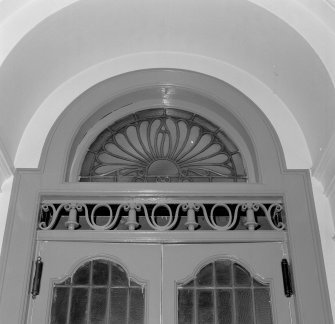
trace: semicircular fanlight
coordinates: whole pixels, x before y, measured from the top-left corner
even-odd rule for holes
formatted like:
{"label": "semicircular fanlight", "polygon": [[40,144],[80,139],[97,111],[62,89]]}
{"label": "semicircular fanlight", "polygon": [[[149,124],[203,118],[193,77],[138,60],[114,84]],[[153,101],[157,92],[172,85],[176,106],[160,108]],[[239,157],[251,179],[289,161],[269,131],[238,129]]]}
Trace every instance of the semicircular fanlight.
{"label": "semicircular fanlight", "polygon": [[178,109],[155,108],[136,112],[114,123],[103,131],[90,146],[83,162],[80,175],[80,182],[245,182],[247,178],[240,152],[236,146],[221,129],[199,115]]}

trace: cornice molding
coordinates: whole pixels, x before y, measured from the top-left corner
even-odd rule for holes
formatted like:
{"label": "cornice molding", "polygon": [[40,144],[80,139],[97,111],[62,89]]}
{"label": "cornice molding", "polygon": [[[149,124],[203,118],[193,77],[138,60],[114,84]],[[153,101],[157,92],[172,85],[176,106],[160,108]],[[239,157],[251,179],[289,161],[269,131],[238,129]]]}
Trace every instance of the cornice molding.
{"label": "cornice molding", "polygon": [[335,132],[330,139],[323,153],[318,162],[313,169],[313,175],[322,183],[324,190],[325,195],[328,196],[332,195],[335,189]]}

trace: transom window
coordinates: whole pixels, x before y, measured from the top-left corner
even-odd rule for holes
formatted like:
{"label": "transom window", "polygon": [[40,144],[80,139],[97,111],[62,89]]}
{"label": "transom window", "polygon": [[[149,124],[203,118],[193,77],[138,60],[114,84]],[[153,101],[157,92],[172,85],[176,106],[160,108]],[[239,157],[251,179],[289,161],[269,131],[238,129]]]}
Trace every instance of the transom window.
{"label": "transom window", "polygon": [[245,182],[247,178],[241,154],[238,148],[222,129],[199,115],[178,109],[157,108],[144,110],[129,115],[106,128],[95,140],[89,148],[81,168],[80,181],[85,182]]}

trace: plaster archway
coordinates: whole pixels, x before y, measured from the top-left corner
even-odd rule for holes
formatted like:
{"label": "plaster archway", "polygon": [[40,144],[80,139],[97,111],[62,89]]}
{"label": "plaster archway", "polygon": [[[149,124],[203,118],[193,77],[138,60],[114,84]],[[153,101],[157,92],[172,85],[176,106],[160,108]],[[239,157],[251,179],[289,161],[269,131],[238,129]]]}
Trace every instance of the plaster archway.
{"label": "plaster archway", "polygon": [[[332,132],[331,125],[335,117],[332,107],[335,100],[333,89],[328,73],[317,54],[304,38],[286,23],[275,15],[251,2],[235,1],[214,2],[211,7],[196,1],[188,12],[188,16],[184,17],[180,11],[177,15],[170,15],[162,22],[158,14],[160,10],[159,6],[144,3],[140,12],[127,10],[127,1],[115,7],[116,3],[99,0],[78,2],[61,10],[45,19],[22,39],[12,51],[2,66],[3,70],[1,81],[3,110],[8,119],[1,122],[1,138],[13,164],[19,143],[26,127],[38,108],[66,82],[96,65],[125,56],[139,55],[144,52],[155,53],[159,56],[173,52],[196,55],[223,62],[244,70],[262,82],[282,100],[299,123],[309,148],[313,163],[317,162],[320,152],[327,146],[327,140]],[[182,65],[176,55],[176,61],[168,65],[177,68]],[[131,15],[128,20],[122,19],[125,12]],[[166,12],[173,13],[172,2]],[[94,17],[102,18],[92,24]],[[15,122],[16,128],[10,127]],[[212,21],[207,17],[214,17]]]}
{"label": "plaster archway", "polygon": [[252,100],[263,112],[271,122],[280,139],[288,168],[310,168],[312,164],[305,138],[297,122],[290,111],[280,99],[265,85],[249,74],[233,66],[220,61],[199,56],[181,53],[138,53],[140,54],[126,56],[101,63],[75,76],[63,84],[50,95],[37,110],[27,126],[21,140],[14,163],[16,168],[24,167],[37,168],[39,164],[45,142],[49,133],[57,119],[70,103],[82,93],[99,82],[120,74],[143,69],[164,68],[170,68],[188,70],[208,75],[220,79],[236,88]]}
{"label": "plaster archway", "polygon": [[[325,65],[335,84],[335,68],[329,51],[335,43],[335,37],[334,32],[328,25],[323,23],[323,17],[313,13],[313,5],[311,9],[304,3],[298,1],[284,0],[277,2],[262,0],[248,0],[248,1],[274,14],[280,18],[295,29],[299,34],[303,36],[318,54]],[[20,5],[9,10],[8,17],[4,18],[0,26],[0,38],[3,39],[0,54],[0,66],[18,43],[34,28],[36,28],[43,20],[72,5],[80,1],[77,0],[60,0],[51,3],[40,0],[23,3]],[[325,47],[323,39],[320,35],[326,36],[330,41],[329,47]],[[334,0],[326,0],[330,5],[334,6]],[[295,19],[298,15],[299,19]]]}

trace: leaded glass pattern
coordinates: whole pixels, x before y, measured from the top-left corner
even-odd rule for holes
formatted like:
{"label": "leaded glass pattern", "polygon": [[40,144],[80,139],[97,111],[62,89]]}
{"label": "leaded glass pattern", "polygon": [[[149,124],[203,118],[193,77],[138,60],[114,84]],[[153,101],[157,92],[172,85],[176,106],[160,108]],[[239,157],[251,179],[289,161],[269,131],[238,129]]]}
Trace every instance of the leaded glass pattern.
{"label": "leaded glass pattern", "polygon": [[221,259],[212,262],[201,268],[194,278],[184,283],[177,285],[178,301],[178,324],[273,324],[271,300],[270,285],[262,282],[252,277],[250,273],[241,265],[228,259]]}
{"label": "leaded glass pattern", "polygon": [[129,277],[125,269],[118,264],[105,259],[96,259],[87,262],[78,268],[73,275],[58,283],[54,283],[53,289],[50,324],[144,324],[145,318],[145,286]]}
{"label": "leaded glass pattern", "polygon": [[136,112],[114,123],[101,132],[89,148],[84,160],[79,178],[83,182],[245,182],[247,178],[241,154],[238,148],[222,129],[200,116],[196,114],[178,109],[155,108]]}

